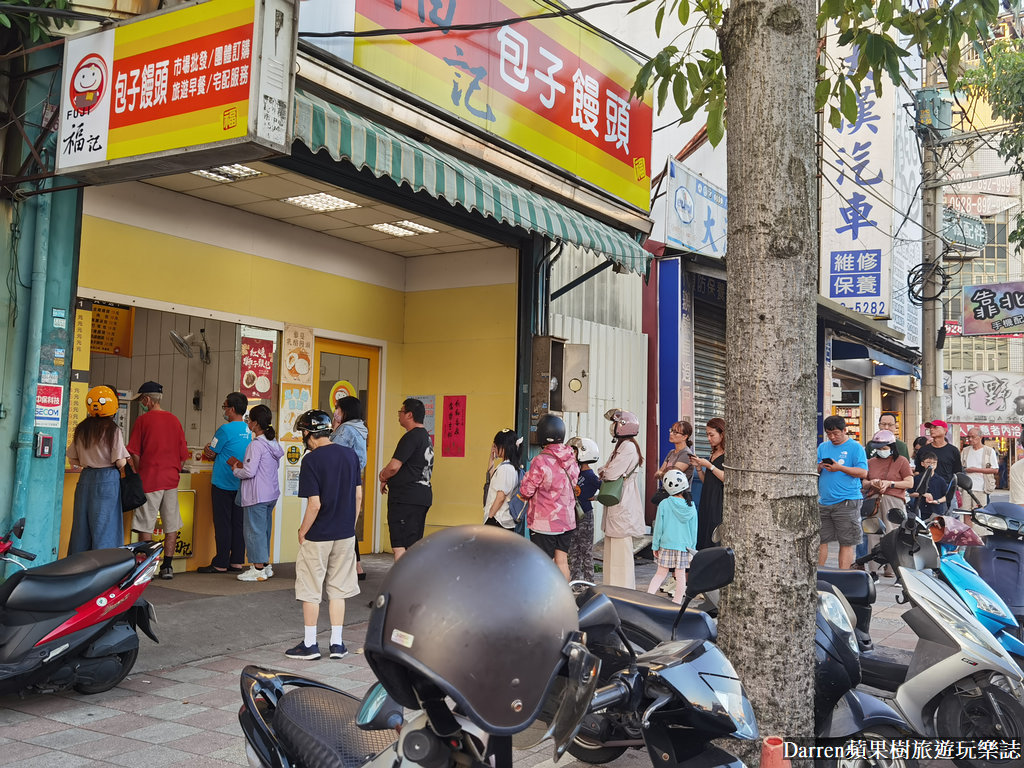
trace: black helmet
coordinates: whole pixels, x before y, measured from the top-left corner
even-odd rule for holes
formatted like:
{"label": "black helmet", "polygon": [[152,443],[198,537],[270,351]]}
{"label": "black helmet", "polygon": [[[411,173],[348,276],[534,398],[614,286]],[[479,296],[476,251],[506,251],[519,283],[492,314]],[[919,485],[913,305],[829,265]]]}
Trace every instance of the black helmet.
{"label": "black helmet", "polygon": [[559,444],[564,443],[566,432],[564,421],[559,417],[549,413],[541,417],[537,423],[537,439],[540,444]]}
{"label": "black helmet", "polygon": [[[557,742],[560,734],[572,737],[591,700],[598,664],[580,643],[576,605],[564,576],[542,550],[522,537],[494,526],[475,525],[446,528],[416,543],[388,572],[371,612],[364,650],[371,669],[389,694],[404,707],[428,711],[423,702],[439,702],[449,695],[463,714],[492,736],[509,736],[526,730],[534,721],[551,723]],[[502,584],[501,600],[481,585]],[[535,735],[537,726],[522,736]]]}
{"label": "black helmet", "polygon": [[296,420],[293,431],[300,434],[304,431],[309,432],[311,437],[325,437],[330,435],[333,431],[331,416],[322,410],[308,410],[300,415]]}

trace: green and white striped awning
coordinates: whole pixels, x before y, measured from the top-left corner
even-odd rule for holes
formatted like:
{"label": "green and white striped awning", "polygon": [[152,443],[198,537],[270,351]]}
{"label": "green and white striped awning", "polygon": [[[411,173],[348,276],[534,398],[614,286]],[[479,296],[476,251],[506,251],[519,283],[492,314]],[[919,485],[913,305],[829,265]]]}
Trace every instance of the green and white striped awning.
{"label": "green and white striped awning", "polygon": [[651,255],[627,234],[428,145],[304,92],[296,91],[294,98],[294,139],[300,140],[315,153],[325,148],[335,160],[348,160],[358,169],[369,168],[376,177],[388,176],[398,184],[406,183],[415,191],[425,191],[434,197],[555,240],[579,246],[641,275],[647,275]]}

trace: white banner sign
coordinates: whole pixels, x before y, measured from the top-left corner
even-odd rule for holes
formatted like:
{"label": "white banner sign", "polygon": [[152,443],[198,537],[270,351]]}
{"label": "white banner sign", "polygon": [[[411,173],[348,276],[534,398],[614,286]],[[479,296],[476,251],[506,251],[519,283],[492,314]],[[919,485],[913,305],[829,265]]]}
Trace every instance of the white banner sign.
{"label": "white banner sign", "polygon": [[726,252],[727,210],[727,197],[725,191],[693,173],[673,158],[668,159],[668,182],[666,198],[666,243],[672,246],[708,256],[723,257]]}
{"label": "white banner sign", "polygon": [[952,371],[952,417],[954,421],[968,421],[1002,423],[1021,421],[1024,416],[1024,375],[1003,372],[963,371]]}

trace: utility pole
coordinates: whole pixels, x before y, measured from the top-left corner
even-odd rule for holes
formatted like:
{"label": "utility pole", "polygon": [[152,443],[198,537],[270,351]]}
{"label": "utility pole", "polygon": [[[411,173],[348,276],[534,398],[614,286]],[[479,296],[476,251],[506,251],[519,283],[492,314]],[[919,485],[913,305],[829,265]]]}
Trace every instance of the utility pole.
{"label": "utility pole", "polygon": [[[932,116],[931,125],[919,125],[923,140],[922,188],[923,192],[923,237],[922,262],[925,268],[921,294],[925,299],[922,305],[922,420],[945,419],[943,395],[943,352],[938,347],[939,331],[944,322],[941,292],[944,286],[941,277],[943,246],[941,238],[943,187],[938,168],[937,157],[940,147],[936,117],[939,110],[934,108],[940,102],[936,91],[931,111]],[[932,60],[925,60],[925,89],[935,89],[937,84],[937,66]]]}

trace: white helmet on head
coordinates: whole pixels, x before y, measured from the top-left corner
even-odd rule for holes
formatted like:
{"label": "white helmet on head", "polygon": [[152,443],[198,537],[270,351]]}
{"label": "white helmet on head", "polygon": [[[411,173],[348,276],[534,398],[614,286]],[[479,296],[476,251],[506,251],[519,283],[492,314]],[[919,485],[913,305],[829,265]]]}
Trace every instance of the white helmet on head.
{"label": "white helmet on head", "polygon": [[600,451],[596,442],[590,438],[580,437],[573,437],[568,441],[568,445],[574,449],[579,463],[593,463],[600,460]]}
{"label": "white helmet on head", "polygon": [[663,489],[671,496],[674,496],[682,493],[689,489],[689,484],[684,473],[677,469],[669,469],[661,479]]}

